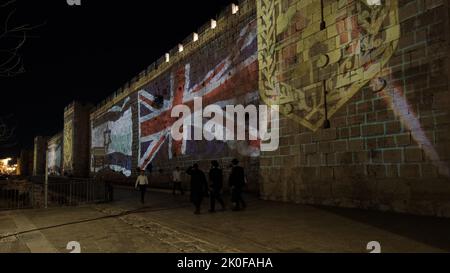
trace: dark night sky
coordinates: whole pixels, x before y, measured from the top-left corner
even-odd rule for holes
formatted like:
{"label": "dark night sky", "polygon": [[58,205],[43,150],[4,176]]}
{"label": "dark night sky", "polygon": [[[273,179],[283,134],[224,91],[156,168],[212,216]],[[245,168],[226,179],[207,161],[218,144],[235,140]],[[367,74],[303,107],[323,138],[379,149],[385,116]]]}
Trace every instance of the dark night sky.
{"label": "dark night sky", "polygon": [[0,115],[13,114],[9,122],[17,126],[16,139],[18,143],[14,148],[0,148],[0,158],[15,153],[23,147],[31,147],[34,135],[52,135],[62,130],[63,124],[63,108],[73,100],[89,101],[96,104],[112,93],[158,58],[216,15],[224,8],[233,2],[232,0],[166,0],[162,1],[148,0],[135,0],[131,1],[119,0],[82,0],[82,7],[67,6],[66,0],[52,0],[40,1],[19,0],[13,5],[16,10],[13,22],[17,24],[27,23],[36,25],[45,22],[43,26],[31,32],[31,37],[21,51],[25,63],[26,73],[12,78],[0,78]]}

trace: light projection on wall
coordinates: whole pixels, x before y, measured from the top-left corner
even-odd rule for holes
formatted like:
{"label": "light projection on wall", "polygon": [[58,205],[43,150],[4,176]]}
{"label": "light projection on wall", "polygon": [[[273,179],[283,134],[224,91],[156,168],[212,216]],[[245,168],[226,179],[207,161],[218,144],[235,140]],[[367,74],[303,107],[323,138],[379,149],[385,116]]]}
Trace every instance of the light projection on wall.
{"label": "light projection on wall", "polygon": [[[421,126],[419,117],[408,102],[404,94],[402,86],[390,83],[382,78],[389,79],[391,71],[386,66],[397,49],[400,36],[398,0],[384,1],[359,0],[355,1],[299,1],[297,5],[286,5],[286,0],[257,0],[258,10],[260,77],[260,96],[268,105],[279,104],[281,113],[313,131],[321,129],[331,117],[367,84],[371,83],[374,91],[383,97],[388,107],[393,110],[405,129],[411,132],[412,137],[428,158],[436,167],[441,175],[450,176],[449,166],[440,159],[437,151]],[[313,20],[313,12],[308,12],[311,8],[335,10],[334,14],[328,15],[321,27],[321,20]]]}
{"label": "light projection on wall", "polygon": [[[268,105],[280,105],[280,112],[315,132],[364,86],[378,75],[391,58],[397,47],[400,31],[397,0],[386,1],[384,5],[374,5],[373,1],[360,0],[354,1],[328,1],[324,3],[319,0],[309,1],[299,1],[297,5],[284,5],[285,0],[257,0],[258,12],[260,75],[260,96]],[[320,13],[321,9],[337,10],[322,23],[324,29],[320,32],[320,21],[312,17]],[[296,31],[294,40],[287,37]],[[314,7],[318,12],[311,11]]]}
{"label": "light projection on wall", "polygon": [[58,138],[53,141],[50,142],[47,149],[47,166],[49,175],[59,176],[63,174],[61,169],[62,165],[62,138]]}
{"label": "light projection on wall", "polygon": [[[120,172],[126,176],[131,176],[132,144],[132,110],[130,104],[130,97],[124,100],[121,106],[114,106],[102,117],[92,123],[92,135],[91,152],[92,156],[91,161],[91,171],[96,172],[108,168],[116,172]],[[101,118],[102,123],[98,122]]]}
{"label": "light projection on wall", "polygon": [[[417,115],[409,104],[404,94],[403,88],[398,84],[388,84],[382,77],[372,80],[371,86],[374,91],[379,91],[379,96],[383,97],[388,106],[393,110],[395,114],[406,129],[411,132],[411,135],[414,140],[424,152],[426,156],[437,169],[439,174],[449,177],[450,175],[450,169],[447,163],[441,160],[439,155],[432,142],[427,136],[421,125],[418,115]],[[386,69],[382,76],[388,76],[390,73],[389,69]]]}
{"label": "light projection on wall", "polygon": [[[140,140],[139,167],[144,168],[151,163],[165,142],[169,144],[169,158],[178,155],[195,153],[196,149],[189,149],[196,146],[190,141],[185,140],[178,142],[172,140],[170,130],[177,118],[171,118],[171,111],[176,105],[185,104],[193,111],[194,98],[202,97],[204,106],[212,104],[236,103],[238,101],[243,104],[246,97],[252,97],[258,100],[257,79],[258,64],[257,60],[256,21],[243,28],[234,45],[228,50],[229,54],[222,59],[217,61],[215,66],[198,76],[198,71],[202,71],[204,63],[188,63],[172,71],[169,78],[170,94],[158,105],[156,92],[149,87],[143,89],[138,93]],[[259,156],[259,143],[255,142],[243,144],[230,143],[230,147],[250,156]]]}
{"label": "light projection on wall", "polygon": [[63,166],[63,170],[65,174],[69,174],[73,169],[73,121],[69,120],[65,122],[64,127],[63,152],[64,154],[63,159],[64,157]]}

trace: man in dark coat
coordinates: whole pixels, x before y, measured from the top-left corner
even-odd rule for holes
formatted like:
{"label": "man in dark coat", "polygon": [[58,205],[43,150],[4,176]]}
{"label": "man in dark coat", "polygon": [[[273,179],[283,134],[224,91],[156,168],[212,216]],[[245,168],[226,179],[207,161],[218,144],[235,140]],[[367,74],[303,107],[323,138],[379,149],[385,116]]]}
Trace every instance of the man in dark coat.
{"label": "man in dark coat", "polygon": [[203,198],[207,193],[207,191],[208,187],[206,178],[204,173],[199,168],[198,164],[194,164],[192,168],[191,166],[187,171],[187,174],[191,176],[191,202],[194,204],[195,208],[195,214],[200,214],[200,209]]}
{"label": "man in dark coat", "polygon": [[211,162],[212,168],[211,168],[209,173],[210,187],[210,211],[208,212],[214,213],[215,211],[215,203],[216,199],[221,205],[223,210],[225,210],[225,204],[221,196],[221,193],[223,185],[223,174],[222,169],[219,168],[219,163],[215,160]]}
{"label": "man in dark coat", "polygon": [[229,179],[229,184],[232,191],[232,201],[234,205],[233,211],[237,211],[241,210],[241,205],[244,210],[246,208],[246,204],[244,200],[243,199],[242,194],[246,181],[244,169],[240,165],[239,167],[239,162],[236,158],[232,162],[232,168],[231,173]]}

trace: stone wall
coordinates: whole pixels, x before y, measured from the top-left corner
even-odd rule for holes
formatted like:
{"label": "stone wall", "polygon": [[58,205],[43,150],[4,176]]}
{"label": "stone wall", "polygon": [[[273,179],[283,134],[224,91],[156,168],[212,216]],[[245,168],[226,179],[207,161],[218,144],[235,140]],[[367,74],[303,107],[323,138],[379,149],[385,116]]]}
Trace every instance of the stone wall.
{"label": "stone wall", "polygon": [[[260,176],[263,197],[267,199],[312,204],[362,208],[441,216],[450,216],[450,181],[449,176],[450,134],[449,50],[449,10],[447,1],[398,0],[385,1],[378,7],[366,5],[366,1],[323,1],[324,7],[317,1],[261,1],[262,6],[274,5],[276,12],[259,9],[260,31],[268,42],[260,44],[260,83],[263,99],[270,104],[280,103],[284,116],[281,120],[281,146],[278,151],[262,154]],[[270,45],[276,45],[276,58],[269,60],[266,49]],[[276,32],[271,38],[267,33],[272,29]],[[270,72],[271,61],[276,68]]]}
{"label": "stone wall", "polygon": [[[171,138],[170,129],[178,118],[170,118],[171,110],[178,105],[186,105],[194,112],[193,106],[194,98],[203,98],[203,108],[211,104],[228,105],[244,104],[259,104],[258,79],[256,6],[253,1],[241,1],[238,14],[233,14],[231,6],[222,12],[214,22],[209,22],[198,30],[196,40],[192,34],[182,42],[182,46],[169,51],[168,59],[160,59],[91,113],[91,171],[94,175],[99,172],[112,172],[109,179],[133,182],[138,169],[145,169],[152,172],[152,186],[169,186],[172,172],[178,165],[183,171],[197,162],[205,172],[209,169],[211,160],[218,160],[227,172],[232,159],[238,157],[247,171],[250,182],[250,190],[258,191],[259,147],[250,141],[198,141],[190,140],[176,141]],[[120,180],[120,175],[131,178]],[[190,180],[185,174],[184,181]]]}
{"label": "stone wall", "polygon": [[84,104],[79,102],[75,102],[65,108],[64,117],[63,146],[63,174],[78,177],[89,177],[89,142],[90,138],[89,121],[89,116],[92,106],[88,104]]}
{"label": "stone wall", "polygon": [[[168,185],[171,171],[176,165],[184,169],[196,162],[206,171],[211,160],[217,159],[225,169],[233,157],[239,158],[248,172],[251,190],[259,191],[264,199],[309,204],[371,209],[450,217],[450,147],[449,80],[450,32],[448,0],[392,0],[388,1],[344,0],[249,0],[239,2],[239,12],[232,13],[231,7],[199,29],[197,35],[190,36],[91,111],[89,125],[85,107],[77,119],[77,107],[72,105],[66,109],[64,135],[64,170],[88,170],[89,163],[91,175],[132,184],[138,169],[152,170],[152,184]],[[259,152],[259,143],[241,142],[173,141],[168,131],[175,121],[169,114],[174,105],[187,105],[192,110],[193,97],[202,97],[208,103],[280,105],[280,148],[274,152]]]}
{"label": "stone wall", "polygon": [[47,146],[47,141],[46,137],[41,136],[37,136],[34,140],[34,144],[33,163],[33,175],[36,176],[40,176],[45,175],[46,152]]}
{"label": "stone wall", "polygon": [[51,176],[61,176],[62,174],[63,162],[63,133],[61,132],[50,138],[47,142],[47,162],[48,174]]}

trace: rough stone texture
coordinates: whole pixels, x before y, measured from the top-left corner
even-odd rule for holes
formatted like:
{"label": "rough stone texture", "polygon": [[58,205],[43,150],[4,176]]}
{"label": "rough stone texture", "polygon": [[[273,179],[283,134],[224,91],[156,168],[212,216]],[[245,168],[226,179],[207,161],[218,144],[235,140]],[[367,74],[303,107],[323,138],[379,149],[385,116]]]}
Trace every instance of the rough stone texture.
{"label": "rough stone texture", "polygon": [[50,176],[58,176],[62,175],[63,163],[63,134],[62,132],[57,134],[50,138],[47,142],[47,152],[46,150],[48,157],[47,162],[47,166],[49,173]]}
{"label": "rough stone texture", "polygon": [[[232,15],[229,9],[218,17],[216,30],[207,24],[200,29],[198,41],[192,43],[192,36],[183,42],[184,51],[170,50],[170,62],[160,59],[92,111],[91,116],[92,124],[102,124],[109,110],[122,106],[127,97],[131,98],[133,130],[131,165],[132,178],[111,172],[107,175],[113,180],[131,184],[137,167],[143,167],[139,152],[142,147],[139,137],[142,129],[150,131],[167,123],[167,119],[156,120],[150,125],[140,127],[137,92],[143,89],[166,100],[172,99],[171,93],[183,88],[183,71],[187,63],[191,63],[190,79],[197,82],[230,51],[243,27],[256,21],[258,41],[258,69],[259,78],[248,77],[247,81],[231,83],[224,95],[233,94],[235,98],[241,90],[250,87],[259,89],[259,97],[250,103],[280,104],[280,148],[273,152],[263,152],[259,158],[241,156],[229,147],[215,143],[196,142],[192,153],[188,155],[172,154],[174,158],[169,159],[170,146],[166,141],[153,161],[152,186],[168,186],[171,171],[176,165],[184,169],[196,162],[204,169],[208,168],[210,159],[218,159],[225,167],[233,157],[240,157],[248,172],[251,190],[259,191],[264,199],[291,202],[383,210],[450,217],[450,112],[449,68],[450,40],[449,2],[441,0],[400,0],[382,1],[381,7],[372,7],[362,0],[249,0],[241,2],[238,15]],[[69,107],[65,113],[64,168],[72,171],[74,164],[88,164],[86,153],[84,142],[73,136],[89,134],[75,125],[73,107]],[[76,158],[75,151],[81,151],[82,156]]]}
{"label": "rough stone texture", "polygon": [[92,107],[91,105],[78,102],[74,102],[66,108],[64,115],[63,147],[63,174],[70,175],[77,177],[88,177],[89,173],[89,145],[88,145],[90,137],[89,122],[89,114]]}
{"label": "rough stone texture", "polygon": [[[262,194],[265,199],[356,208],[365,208],[450,217],[449,146],[450,121],[449,58],[449,14],[448,1],[431,1],[403,0],[398,2],[398,20],[400,27],[396,50],[385,67],[372,81],[366,84],[330,117],[331,128],[325,129],[318,127],[313,130],[297,126],[298,122],[286,117],[281,117],[281,138],[290,138],[293,142],[281,143],[281,150],[290,151],[285,154],[264,153],[261,159],[261,174]],[[339,35],[332,28],[341,22],[327,19],[332,13],[351,14],[356,18],[355,7],[359,1],[324,1],[327,36]],[[284,11],[295,5],[310,10],[311,15],[305,19],[299,9],[297,26],[302,25],[320,6],[319,1],[282,1]],[[302,37],[309,35],[304,42],[311,38],[322,42],[320,29],[307,34],[302,31],[302,26],[284,33],[283,39],[302,44]],[[283,70],[302,70],[301,62],[294,62],[277,69]],[[380,35],[387,35],[393,22],[385,20]],[[285,158],[292,158],[290,165],[278,164]],[[379,79],[385,84],[375,88]],[[284,46],[284,40],[280,39],[277,45]],[[314,73],[311,79],[321,80]],[[332,50],[336,45],[332,45],[327,49]]]}
{"label": "rough stone texture", "polygon": [[[183,43],[184,51],[170,50],[170,63],[160,59],[146,71],[94,110],[91,114],[92,127],[98,127],[107,122],[118,122],[119,116],[107,112],[113,108],[122,107],[122,113],[127,109],[132,108],[132,136],[131,177],[127,178],[110,170],[115,168],[111,151],[104,152],[96,147],[91,147],[91,158],[95,159],[96,168],[102,169],[101,175],[107,179],[130,184],[134,183],[138,168],[152,169],[151,184],[156,187],[166,187],[170,186],[172,172],[178,165],[183,171],[197,162],[204,171],[209,171],[211,160],[217,160],[225,170],[225,180],[228,174],[232,158],[238,158],[246,170],[249,182],[249,190],[258,192],[259,158],[251,155],[253,147],[246,141],[232,141],[225,143],[221,141],[187,141],[184,154],[180,150],[181,142],[170,141],[168,135],[149,166],[141,160],[146,148],[145,143],[142,139],[145,131],[159,131],[153,128],[168,126],[175,120],[167,117],[164,111],[147,122],[140,122],[140,118],[147,116],[148,109],[144,109],[144,104],[140,104],[143,96],[147,95],[145,102],[154,107],[153,112],[159,111],[157,107],[149,102],[149,98],[159,96],[167,103],[192,105],[191,95],[183,92],[189,88],[200,94],[207,89],[214,90],[203,97],[203,107],[213,103],[233,100],[232,104],[259,104],[257,73],[256,7],[253,1],[242,1],[239,7],[239,14],[231,15],[231,7],[218,16],[216,29],[212,29],[208,24],[199,29],[199,41],[193,42],[190,36]],[[183,173],[184,188],[188,187],[189,177]],[[214,80],[215,75],[219,75],[223,82]],[[124,127],[121,123],[118,127]]]}
{"label": "rough stone texture", "polygon": [[33,175],[36,176],[40,176],[45,175],[46,153],[47,145],[47,141],[46,137],[40,136],[36,136],[34,142],[34,146],[33,167]]}

